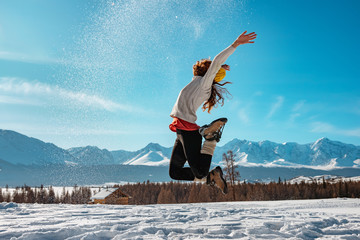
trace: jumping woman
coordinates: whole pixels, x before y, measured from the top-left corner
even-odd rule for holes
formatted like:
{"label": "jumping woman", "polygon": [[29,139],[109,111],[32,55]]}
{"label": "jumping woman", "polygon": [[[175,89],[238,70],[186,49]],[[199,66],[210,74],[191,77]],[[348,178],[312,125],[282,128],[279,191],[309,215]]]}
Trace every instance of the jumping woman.
{"label": "jumping woman", "polygon": [[[245,31],[228,47],[216,56],[213,60],[205,59],[196,62],[193,66],[193,72],[194,76],[189,84],[182,89],[179,95],[170,115],[174,119],[170,125],[170,130],[176,132],[177,136],[173,149],[170,161],[169,173],[171,178],[176,180],[201,181],[206,181],[207,184],[218,187],[225,195],[228,191],[226,182],[223,176],[222,169],[218,166],[209,172],[212,158],[216,145],[220,140],[223,129],[228,119],[224,118],[220,118],[207,125],[200,127],[195,123],[197,119],[196,112],[201,105],[203,110],[209,112],[219,104],[223,105],[224,101],[223,93],[228,91],[222,87],[230,82],[219,83],[230,69],[228,65],[224,64],[226,60],[235,50],[240,45],[249,43],[253,43],[257,35],[253,32],[249,34]],[[186,160],[190,167],[184,167]],[[205,140],[202,146],[202,137],[204,137]]]}

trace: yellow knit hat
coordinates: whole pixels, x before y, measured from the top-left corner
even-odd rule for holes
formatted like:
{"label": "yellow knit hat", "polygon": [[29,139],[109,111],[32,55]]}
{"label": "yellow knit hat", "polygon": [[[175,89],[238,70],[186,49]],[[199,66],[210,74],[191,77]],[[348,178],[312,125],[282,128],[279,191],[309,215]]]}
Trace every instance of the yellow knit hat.
{"label": "yellow knit hat", "polygon": [[219,71],[217,73],[214,79],[215,82],[219,82],[223,80],[223,79],[226,75],[226,71],[225,69],[221,67]]}

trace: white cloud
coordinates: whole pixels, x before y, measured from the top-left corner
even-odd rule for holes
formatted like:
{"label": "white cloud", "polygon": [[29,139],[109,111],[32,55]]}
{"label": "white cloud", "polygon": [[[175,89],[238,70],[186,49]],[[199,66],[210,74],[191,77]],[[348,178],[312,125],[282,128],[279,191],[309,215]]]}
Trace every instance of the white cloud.
{"label": "white cloud", "polygon": [[360,137],[360,128],[355,128],[357,129],[343,130],[340,131],[343,135],[350,136]]}
{"label": "white cloud", "polygon": [[238,111],[238,116],[241,121],[246,124],[250,123],[249,122],[249,117],[247,112],[246,109],[243,108]]}
{"label": "white cloud", "polygon": [[31,96],[41,98],[54,99],[52,98],[60,99],[72,105],[85,106],[93,108],[97,108],[109,111],[116,111],[118,110],[130,112],[143,111],[128,105],[120,104],[111,100],[100,97],[100,96],[88,94],[83,92],[77,92],[61,88],[61,87],[38,82],[31,82],[16,78],[1,77],[0,80],[0,92],[6,93],[17,94],[19,95],[18,98],[13,97],[11,98],[4,99],[4,101],[21,104],[24,100],[24,97]]}
{"label": "white cloud", "polygon": [[292,109],[292,113],[290,114],[289,123],[290,125],[294,124],[295,120],[301,116],[301,113],[299,112],[304,112],[301,110],[303,110],[305,102],[305,100],[300,100],[302,101],[299,101],[294,105]]}
{"label": "white cloud", "polygon": [[338,128],[331,124],[323,122],[313,122],[311,125],[311,132],[322,133],[328,133],[346,136],[349,136],[360,137],[360,128],[348,129],[342,129]]}
{"label": "white cloud", "polygon": [[132,109],[131,107],[114,102],[110,100],[105,99],[95,95],[90,95],[80,92],[75,92],[62,89],[56,86],[55,91],[56,92],[64,99],[68,100],[75,101],[80,104],[85,105],[91,107],[95,107],[110,111],[122,110],[125,111],[131,111]]}
{"label": "white cloud", "polygon": [[109,136],[128,135],[132,135],[136,134],[141,135],[168,134],[168,129],[158,128],[157,127],[141,129],[135,124],[126,124],[126,128],[120,130],[118,127],[110,128],[103,128],[105,127],[100,125],[92,126],[78,126],[80,125],[71,126],[55,125],[42,122],[40,125],[39,122],[33,123],[24,123],[4,121],[0,120],[0,125],[2,129],[9,129],[25,134],[29,136],[34,135],[66,136],[68,137],[70,136],[74,137],[90,135],[99,136]]}
{"label": "white cloud", "polygon": [[302,100],[298,102],[294,105],[294,106],[292,110],[294,112],[296,112],[300,110],[304,107],[305,101],[306,100]]}
{"label": "white cloud", "polygon": [[360,101],[359,99],[356,103],[355,105],[354,103],[354,112],[359,115],[360,115]]}
{"label": "white cloud", "polygon": [[54,63],[59,64],[64,62],[60,60],[47,57],[41,56],[28,55],[23,53],[10,52],[6,51],[0,51],[0,59],[14,61],[29,63]]}
{"label": "white cloud", "polygon": [[37,105],[39,104],[35,102],[30,100],[31,99],[20,99],[15,97],[3,95],[0,95],[0,104],[16,104],[27,105]]}
{"label": "white cloud", "polygon": [[324,133],[331,133],[335,131],[335,127],[333,125],[323,122],[314,122],[310,125],[312,126],[311,132]]}
{"label": "white cloud", "polygon": [[284,100],[284,97],[283,96],[279,96],[276,98],[276,102],[271,105],[271,108],[267,116],[267,118],[271,118],[275,113],[278,109],[280,109],[283,104]]}
{"label": "white cloud", "polygon": [[301,116],[301,114],[299,113],[294,113],[290,115],[290,121],[289,119],[290,123],[294,123],[296,119],[297,118]]}

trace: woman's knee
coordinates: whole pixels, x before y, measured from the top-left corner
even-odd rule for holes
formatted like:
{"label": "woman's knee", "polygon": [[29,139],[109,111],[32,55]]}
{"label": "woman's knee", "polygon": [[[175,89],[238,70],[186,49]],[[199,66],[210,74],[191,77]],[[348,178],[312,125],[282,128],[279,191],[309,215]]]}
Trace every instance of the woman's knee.
{"label": "woman's knee", "polygon": [[200,170],[196,170],[194,171],[193,169],[193,172],[196,178],[201,179],[207,177],[208,173],[208,171]]}
{"label": "woman's knee", "polygon": [[170,178],[176,180],[180,180],[179,174],[177,172],[175,168],[171,168],[170,166],[169,170],[169,174]]}

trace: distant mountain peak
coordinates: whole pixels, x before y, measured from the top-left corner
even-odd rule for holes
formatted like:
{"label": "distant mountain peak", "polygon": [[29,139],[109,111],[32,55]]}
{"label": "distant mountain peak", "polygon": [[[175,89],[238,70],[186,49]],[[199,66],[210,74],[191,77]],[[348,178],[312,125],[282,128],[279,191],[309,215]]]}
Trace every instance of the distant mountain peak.
{"label": "distant mountain peak", "polygon": [[314,142],[314,146],[316,144],[320,144],[332,142],[331,141],[330,139],[326,137],[323,137]]}
{"label": "distant mountain peak", "polygon": [[12,164],[35,165],[58,164],[63,164],[65,160],[70,161],[74,160],[73,156],[63,149],[58,147],[51,143],[46,143],[38,139],[27,136],[11,130],[0,130],[0,158]]}
{"label": "distant mountain peak", "polygon": [[96,146],[87,145],[89,146],[81,147],[74,147],[67,149],[70,150],[82,150],[82,151],[86,149],[89,150],[102,150]]}
{"label": "distant mountain peak", "polygon": [[146,149],[158,151],[162,149],[163,148],[165,148],[160,145],[161,144],[156,143],[152,143],[152,142],[148,144],[144,149]]}
{"label": "distant mountain peak", "polygon": [[[21,138],[34,139],[36,138],[32,138],[25,135],[17,132],[15,131],[10,130],[6,130],[0,129],[0,136],[6,137],[9,138],[9,137],[12,138],[19,138],[17,137]],[[39,140],[35,139],[38,141],[41,141]]]}
{"label": "distant mountain peak", "polygon": [[314,142],[311,146],[312,149],[317,150],[321,149],[336,148],[344,148],[345,146],[348,147],[356,147],[355,145],[343,143],[342,142],[330,140],[329,138],[323,137]]}
{"label": "distant mountain peak", "polygon": [[241,140],[237,138],[235,138],[225,144],[226,145],[230,146],[231,145],[245,144],[249,142],[250,141],[245,140]]}

